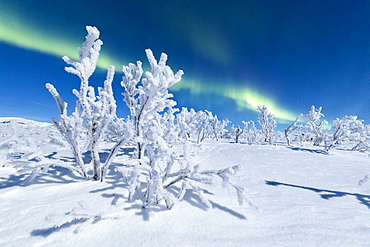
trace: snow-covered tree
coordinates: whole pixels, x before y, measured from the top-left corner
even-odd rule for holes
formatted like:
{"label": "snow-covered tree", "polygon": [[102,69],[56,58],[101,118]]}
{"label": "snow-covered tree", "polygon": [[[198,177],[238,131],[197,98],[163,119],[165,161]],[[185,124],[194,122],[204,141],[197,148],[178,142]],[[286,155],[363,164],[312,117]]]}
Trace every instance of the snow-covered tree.
{"label": "snow-covered tree", "polygon": [[297,127],[296,125],[299,120],[301,116],[300,114],[291,125],[284,129],[284,135],[287,142],[287,146],[291,146],[291,141],[289,135],[290,133],[294,131]]}
{"label": "snow-covered tree", "polygon": [[351,138],[351,140],[356,144],[352,147],[352,151],[358,150],[357,151],[365,152],[370,150],[370,125],[363,125],[361,129],[360,127],[357,132],[356,130],[356,133],[352,133]]}
{"label": "snow-covered tree", "polygon": [[273,142],[273,136],[274,130],[276,127],[276,121],[274,120],[274,116],[268,109],[265,105],[261,105],[263,106],[258,106],[257,108],[259,112],[259,121],[258,121],[261,127],[261,131],[264,138],[264,142],[269,142],[271,145]]}
{"label": "snow-covered tree", "polygon": [[211,128],[214,136],[215,140],[218,141],[220,137],[224,134],[225,128],[230,122],[228,119],[221,120],[220,121],[216,115],[212,115],[212,112],[208,111],[206,111],[209,119]]}
{"label": "snow-covered tree", "polygon": [[176,115],[176,124],[178,125],[180,138],[183,138],[187,140],[194,139],[200,144],[204,139],[209,138],[213,138],[217,141],[223,136],[226,131],[225,128],[230,122],[229,120],[219,120],[217,116],[212,114],[212,112],[207,110],[197,112],[193,109],[188,110],[188,109],[183,107],[181,111]]}
{"label": "snow-covered tree", "polygon": [[137,159],[140,160],[144,157],[144,153],[147,145],[151,142],[147,137],[152,128],[157,127],[171,117],[177,111],[172,108],[176,105],[176,102],[171,99],[174,96],[168,92],[168,88],[180,81],[184,71],[180,70],[175,74],[174,74],[170,67],[166,65],[167,55],[162,53],[158,63],[151,50],[147,48],[146,53],[152,70],[145,73],[145,78],[142,78],[143,74],[142,64],[139,60],[136,65],[131,63],[127,66],[123,66],[123,70],[124,76],[121,84],[124,89],[124,100],[130,111],[130,115],[133,122],[134,130],[134,138],[137,144]]}
{"label": "snow-covered tree", "polygon": [[321,117],[324,117],[324,114],[321,113],[322,107],[319,107],[317,110],[314,105],[313,107],[312,105],[311,109],[308,114],[304,115],[306,119],[306,123],[310,126],[310,130],[314,133],[313,141],[315,146],[319,146],[322,142],[324,139],[324,135],[323,126],[328,123],[327,122],[326,120],[321,120]]}
{"label": "snow-covered tree", "polygon": [[246,141],[249,145],[254,144],[259,144],[260,142],[260,132],[257,128],[254,121],[248,121],[249,125],[249,127],[245,132],[245,139]]}
{"label": "snow-covered tree", "polygon": [[[147,205],[151,204],[155,197],[162,196],[169,207],[170,194],[166,193],[161,185],[162,177],[168,173],[173,163],[173,155],[170,150],[170,141],[167,137],[177,138],[178,133],[174,134],[165,133],[164,128],[168,121],[173,119],[173,114],[177,111],[173,107],[177,103],[171,99],[174,96],[168,92],[168,88],[180,81],[183,74],[181,70],[174,74],[170,67],[166,65],[167,55],[162,53],[158,63],[151,50],[147,49],[146,54],[151,67],[151,71],[147,71],[142,79],[143,73],[142,64],[139,60],[135,65],[131,63],[127,66],[123,66],[123,70],[124,76],[121,85],[125,89],[124,96],[124,100],[130,111],[130,116],[133,124],[134,140],[136,147],[136,161],[130,166],[130,170],[126,176],[130,176],[130,196],[134,193],[139,183],[139,175],[143,173],[150,178],[147,185],[146,202]],[[168,127],[166,131],[171,131]]]}
{"label": "snow-covered tree", "polygon": [[[60,120],[53,118],[53,122],[63,137],[68,143],[76,159],[78,171],[83,177],[87,177],[87,171],[83,160],[82,153],[86,149],[91,152],[92,159],[91,161],[93,173],[92,179],[101,181],[104,177],[105,171],[110,164],[119,146],[123,141],[121,140],[112,150],[104,165],[100,164],[99,145],[103,138],[104,133],[107,127],[116,116],[116,104],[113,96],[112,83],[115,70],[114,66],[109,67],[106,79],[103,88],[98,88],[98,95],[95,94],[95,89],[89,85],[89,79],[96,69],[96,64],[98,60],[102,42],[99,38],[100,32],[96,27],[86,26],[88,34],[86,40],[78,50],[79,56],[79,61],[75,61],[64,55],[63,59],[70,67],[65,68],[66,71],[79,77],[80,81],[80,90],[73,89],[73,94],[78,98],[74,112],[69,117],[67,114],[67,103],[63,101],[61,97],[53,85],[48,83],[45,85],[54,98],[59,108],[60,114]],[[82,143],[84,134],[87,142]]]}
{"label": "snow-covered tree", "polygon": [[207,138],[212,134],[212,126],[210,120],[210,116],[207,111],[199,111],[198,113],[198,117],[196,118],[195,129],[195,134],[198,145],[200,143]]}
{"label": "snow-covered tree", "polygon": [[193,109],[188,110],[188,108],[184,107],[182,107],[181,111],[177,114],[176,115],[176,122],[178,126],[179,130],[179,138],[182,139],[186,140],[190,140],[190,139],[195,131],[196,127],[195,128],[197,118],[199,117],[200,113],[201,112],[197,112]]}
{"label": "snow-covered tree", "polygon": [[243,126],[238,125],[237,127],[233,127],[229,130],[231,134],[231,135],[235,137],[235,143],[239,143],[240,140],[242,136],[248,128],[249,122],[243,121],[242,120]]}
{"label": "snow-covered tree", "polygon": [[[142,187],[145,187],[143,208],[163,201],[168,209],[172,208],[174,204],[182,199],[188,189],[192,190],[199,195],[201,199],[208,207],[212,206],[204,195],[201,185],[210,183],[217,177],[234,188],[241,203],[246,198],[242,189],[232,183],[231,177],[238,170],[238,166],[230,167],[225,169],[202,171],[199,164],[193,162],[194,150],[197,145],[187,141],[182,145],[184,150],[180,152],[172,145],[179,135],[185,135],[186,140],[191,134],[191,128],[200,128],[196,125],[209,124],[207,112],[197,113],[183,109],[178,115],[177,122],[178,128],[174,128],[174,113],[178,110],[173,108],[176,102],[171,99],[173,95],[167,89],[179,81],[183,73],[180,69],[175,75],[167,64],[167,56],[163,52],[158,63],[150,49],[145,51],[151,67],[151,71],[147,71],[143,79],[142,63],[131,64],[123,67],[124,76],[121,84],[125,90],[124,94],[124,100],[130,110],[130,118],[133,124],[134,134],[134,141],[136,148],[136,159],[127,160],[124,167],[119,168],[128,186],[130,200],[135,194],[142,193]],[[180,184],[180,191],[173,190],[173,186]]]}
{"label": "snow-covered tree", "polygon": [[328,151],[333,147],[338,144],[342,143],[350,138],[351,134],[353,134],[357,132],[361,132],[363,129],[363,120],[361,120],[357,119],[357,116],[346,116],[340,119],[338,117],[337,119],[333,121],[333,125],[334,131],[333,135],[331,139],[331,143],[327,146],[326,151]]}

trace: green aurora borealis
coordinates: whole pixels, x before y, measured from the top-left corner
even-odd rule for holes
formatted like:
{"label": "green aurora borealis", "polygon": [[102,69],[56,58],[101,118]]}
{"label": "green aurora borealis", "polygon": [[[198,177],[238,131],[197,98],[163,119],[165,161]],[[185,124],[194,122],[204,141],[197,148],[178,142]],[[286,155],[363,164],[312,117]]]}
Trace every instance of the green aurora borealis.
{"label": "green aurora borealis", "polygon": [[[329,1],[325,4],[315,1],[236,1],[227,5],[228,1],[128,1],[124,3],[109,1],[105,3],[94,1],[88,6],[78,1],[28,1],[0,2],[0,43],[59,58],[65,55],[77,59],[77,48],[84,39],[86,25],[96,25],[101,32],[101,38],[104,43],[98,65],[100,75],[111,64],[117,68],[116,81],[117,85],[121,76],[120,69],[122,65],[140,60],[147,64],[143,56],[145,48],[152,48],[155,54],[164,51],[170,56],[168,63],[174,70],[183,69],[185,73],[183,80],[170,89],[181,101],[183,106],[194,107],[198,110],[210,108],[215,114],[227,117],[237,124],[241,120],[255,120],[257,105],[266,105],[274,114],[280,123],[290,123],[301,113],[307,112],[311,105],[323,106],[323,110],[334,111],[331,116],[342,117],[338,114],[361,114],[370,100],[358,100],[345,95],[349,89],[356,90],[350,83],[355,83],[361,95],[370,88],[363,83],[369,83],[369,62],[363,64],[364,58],[369,57],[370,44],[359,46],[359,43],[370,41],[369,31],[365,32],[361,29],[370,23],[369,18],[361,20],[370,4],[359,1],[355,7],[348,8],[346,1]],[[45,90],[44,99],[39,99],[40,104],[49,105],[51,100]],[[64,84],[70,91],[77,86],[74,82]],[[5,112],[0,109],[1,117],[13,112],[9,106]],[[35,82],[39,88],[51,79],[45,77],[44,81]],[[0,46],[0,51],[6,55],[7,47]],[[46,120],[47,114],[34,117]],[[353,54],[363,54],[358,61]],[[14,57],[8,53],[8,59],[23,59]],[[6,83],[6,78],[4,74],[0,83]],[[61,71],[60,67],[47,69]],[[15,107],[13,116],[19,116]],[[122,101],[117,91],[117,101]],[[341,26],[332,28],[333,23]],[[354,23],[344,23],[352,19]],[[355,26],[359,30],[349,30]],[[344,34],[336,33],[340,29]],[[1,71],[6,71],[4,64]],[[69,75],[71,81],[76,79]],[[9,86],[4,90],[11,91]],[[345,12],[348,16],[340,16]],[[346,107],[345,102],[352,105]],[[215,101],[217,106],[213,107]]]}

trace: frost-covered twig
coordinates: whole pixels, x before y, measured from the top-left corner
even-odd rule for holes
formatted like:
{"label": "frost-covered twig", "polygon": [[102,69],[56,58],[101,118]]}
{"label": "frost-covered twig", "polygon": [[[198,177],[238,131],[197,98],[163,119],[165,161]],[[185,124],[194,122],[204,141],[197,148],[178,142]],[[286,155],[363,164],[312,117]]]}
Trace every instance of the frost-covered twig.
{"label": "frost-covered twig", "polygon": [[[102,42],[99,38],[100,34],[99,30],[95,27],[87,26],[86,28],[88,33],[85,41],[78,50],[79,56],[79,61],[75,61],[65,56],[62,59],[71,66],[64,69],[68,72],[77,75],[80,79],[80,90],[73,89],[73,93],[78,99],[75,110],[71,116],[67,116],[67,103],[64,102],[55,88],[50,84],[45,85],[54,98],[60,111],[60,120],[52,119],[55,125],[63,137],[68,143],[76,159],[76,161],[83,177],[87,177],[87,173],[84,162],[82,158],[82,153],[85,147],[91,152],[92,159],[91,162],[93,172],[92,179],[103,181],[107,169],[116,155],[118,150],[126,138],[130,136],[128,133],[119,140],[110,153],[106,163],[101,165],[99,151],[101,150],[99,146],[104,137],[108,125],[116,118],[116,103],[113,96],[112,83],[114,76],[115,70],[114,66],[109,66],[106,78],[103,88],[98,88],[98,95],[95,95],[95,91],[93,87],[89,86],[89,79],[96,69],[96,64],[98,60]],[[81,144],[83,134],[86,140],[85,145]]]}

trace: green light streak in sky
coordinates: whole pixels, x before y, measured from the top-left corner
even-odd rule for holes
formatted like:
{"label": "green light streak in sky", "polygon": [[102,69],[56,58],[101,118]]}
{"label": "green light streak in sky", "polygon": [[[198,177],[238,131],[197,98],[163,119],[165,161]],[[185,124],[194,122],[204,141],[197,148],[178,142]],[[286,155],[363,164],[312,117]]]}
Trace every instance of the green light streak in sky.
{"label": "green light streak in sky", "polygon": [[281,107],[271,99],[267,97],[262,95],[251,88],[232,85],[231,83],[215,83],[212,85],[209,83],[198,83],[194,81],[184,80],[178,83],[171,87],[171,91],[178,91],[182,89],[189,89],[191,94],[198,94],[202,93],[209,94],[213,94],[225,97],[234,100],[236,104],[239,108],[239,110],[247,109],[257,111],[257,106],[262,105],[266,105],[279,121],[279,123],[287,123],[290,121],[294,121],[298,115],[290,112],[286,110]]}
{"label": "green light streak in sky", "polygon": [[[32,26],[17,16],[3,11],[0,16],[0,42],[3,42],[26,49],[32,50],[43,53],[60,57],[65,55],[76,60],[78,59],[78,54],[77,47],[81,46],[83,41],[79,42],[69,40],[65,40],[55,37],[53,37],[46,33]],[[103,54],[100,54],[98,62],[96,66],[103,69],[107,69],[109,65],[114,65],[118,68],[120,68],[119,63],[113,61]]]}
{"label": "green light streak in sky", "polygon": [[[4,42],[19,47],[55,56],[61,57],[65,55],[73,59],[78,59],[77,47],[79,47],[84,40],[79,41],[73,40],[67,40],[44,32],[36,26],[11,12],[3,8],[0,17],[0,42]],[[192,81],[183,81],[176,84],[170,89],[177,91],[183,89],[190,89],[192,94],[212,94],[222,96],[234,100],[239,109],[248,109],[256,111],[258,105],[266,105],[275,116],[282,123],[295,120],[296,115],[278,106],[274,101],[247,87],[233,86],[232,83],[218,83],[212,84],[202,82],[202,84]],[[227,45],[222,42],[223,38],[219,36],[217,30],[212,30],[206,35],[211,38],[203,41],[199,32],[194,32],[190,39],[191,44],[195,47],[197,51],[203,51],[204,55],[211,56],[211,60],[220,63],[229,63]],[[119,62],[114,61],[109,57],[101,53],[97,65],[100,69],[107,69],[109,65],[115,65],[119,71],[121,67]],[[212,42],[212,47],[207,45]],[[218,50],[224,52],[214,52]]]}

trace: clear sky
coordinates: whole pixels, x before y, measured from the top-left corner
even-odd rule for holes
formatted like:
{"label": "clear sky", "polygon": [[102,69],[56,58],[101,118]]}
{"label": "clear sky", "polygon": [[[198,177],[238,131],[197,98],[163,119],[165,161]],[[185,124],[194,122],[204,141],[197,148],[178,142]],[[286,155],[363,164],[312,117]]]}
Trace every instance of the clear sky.
{"label": "clear sky", "polygon": [[65,0],[0,0],[0,116],[23,117],[47,122],[52,117],[58,117],[58,110],[51,95],[45,88],[45,83],[52,83],[73,110],[75,99],[71,89],[79,88],[79,78],[64,71],[65,64],[60,57],[64,56],[77,57],[77,48],[84,40],[87,25],[95,26],[100,30],[103,43],[98,72],[91,78],[91,85],[102,86],[108,64],[118,67],[114,83],[114,93],[119,106],[118,113],[120,117],[126,117],[128,113],[122,99],[120,83],[122,76],[119,67],[140,60],[147,66],[144,49],[151,48],[158,58],[162,51],[169,55],[168,63],[175,72],[181,68],[184,72],[183,80],[171,88],[179,107],[185,106],[197,110],[210,110],[221,119],[227,118],[237,125],[243,120],[257,120],[256,106],[264,104],[269,107],[281,123],[291,122],[301,113],[307,113],[312,105],[323,107],[323,112],[329,121],[345,115],[356,115],[369,125],[370,119],[370,1],[366,0],[170,0],[166,1],[136,0],[87,1]]}

